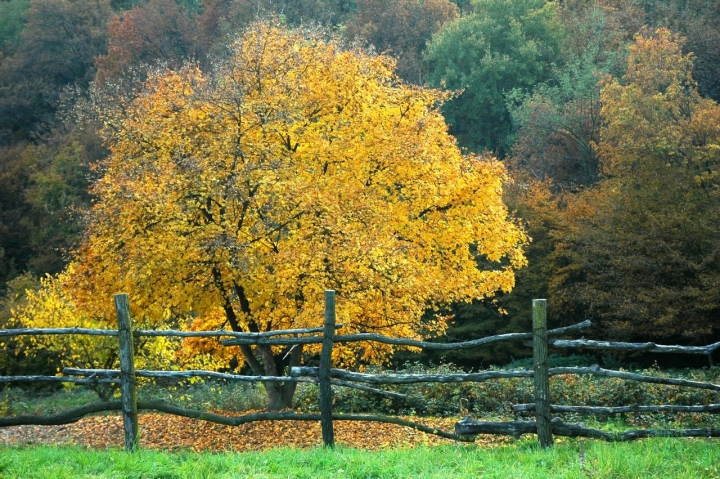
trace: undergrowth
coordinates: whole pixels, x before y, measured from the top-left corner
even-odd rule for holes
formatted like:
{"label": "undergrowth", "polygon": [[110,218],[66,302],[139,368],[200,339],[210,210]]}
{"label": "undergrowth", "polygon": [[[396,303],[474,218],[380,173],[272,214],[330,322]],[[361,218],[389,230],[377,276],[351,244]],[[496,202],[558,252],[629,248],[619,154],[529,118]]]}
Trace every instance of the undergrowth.
{"label": "undergrowth", "polygon": [[[496,415],[505,416],[512,415],[512,405],[534,402],[532,378],[501,378],[478,383],[422,383],[385,386],[385,390],[405,394],[407,399],[396,399],[356,389],[335,386],[334,410],[347,413],[372,412],[391,414],[429,416],[463,416],[469,414],[479,416]],[[630,381],[589,375],[561,375],[550,378],[550,395],[552,404],[566,405],[615,406],[665,404],[688,405],[698,405],[720,403],[720,392]],[[690,379],[702,382],[720,384],[720,367],[711,368],[662,371],[656,368],[633,371],[645,375]],[[301,385],[296,396],[296,407],[302,410],[313,411],[318,410],[318,389],[316,385]],[[429,368],[416,364],[407,364],[404,368],[392,372],[403,374],[448,374],[465,372],[450,364]],[[705,424],[713,418],[710,414],[683,414],[664,415],[665,419],[681,423]],[[641,421],[643,414],[627,414],[635,421]],[[365,372],[382,373],[379,369],[372,369]]]}
{"label": "undergrowth", "polygon": [[[373,413],[408,416],[459,417],[470,415],[480,418],[531,419],[534,413],[513,413],[512,405],[534,402],[532,379],[506,378],[476,383],[424,383],[382,386],[382,389],[407,395],[405,399],[398,399],[352,388],[334,386],[334,411],[340,413]],[[585,375],[563,375],[550,378],[552,404],[564,405],[613,406],[666,404],[697,405],[720,403],[720,392],[654,384]],[[139,400],[160,399],[182,407],[211,411],[239,412],[264,409],[266,394],[261,384],[218,381],[203,381],[156,384],[146,380],[137,391]],[[34,392],[13,388],[0,389],[0,412],[5,416],[28,414],[49,415],[98,401],[87,388],[69,386],[54,392]],[[720,427],[720,416],[702,413],[626,413],[612,416],[591,416],[575,414],[556,415],[570,422],[616,422],[635,427]],[[720,367],[678,370],[660,370],[656,368],[634,371],[646,375],[682,378],[720,385]],[[316,384],[300,383],[295,397],[294,408],[301,412],[317,412],[319,392]],[[428,367],[413,362],[395,371],[384,371],[379,368],[370,368],[365,372],[415,374],[423,373],[446,374],[465,372],[450,364]],[[586,365],[584,356],[551,359],[551,366]],[[526,366],[520,363],[509,367]]]}

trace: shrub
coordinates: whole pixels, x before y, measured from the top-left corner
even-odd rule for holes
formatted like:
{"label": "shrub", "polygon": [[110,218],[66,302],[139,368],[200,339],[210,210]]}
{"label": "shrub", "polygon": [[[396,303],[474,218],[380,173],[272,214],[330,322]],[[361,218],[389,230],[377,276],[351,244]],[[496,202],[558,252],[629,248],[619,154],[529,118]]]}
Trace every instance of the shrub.
{"label": "shrub", "polygon": [[[388,385],[380,389],[407,395],[407,399],[396,399],[361,390],[334,386],[334,411],[341,413],[370,413],[429,416],[463,416],[469,413],[479,416],[512,415],[512,405],[534,402],[532,379],[520,378],[503,378],[477,383],[427,383]],[[720,403],[720,393],[715,391],[684,388],[586,375],[563,375],[550,378],[550,396],[553,404],[568,405],[613,406],[667,404],[692,405]],[[710,369],[661,371],[656,368],[636,371],[642,374],[665,377],[685,378],[703,382],[720,383],[720,367]],[[417,363],[407,363],[404,368],[393,371],[384,371],[379,368],[371,368],[367,373],[430,374],[463,373],[461,369],[451,364],[425,367]],[[318,410],[318,387],[312,383],[299,386],[294,405],[296,409],[309,412]],[[573,356],[562,359],[557,357],[553,366],[583,365],[587,358],[583,356]]]}

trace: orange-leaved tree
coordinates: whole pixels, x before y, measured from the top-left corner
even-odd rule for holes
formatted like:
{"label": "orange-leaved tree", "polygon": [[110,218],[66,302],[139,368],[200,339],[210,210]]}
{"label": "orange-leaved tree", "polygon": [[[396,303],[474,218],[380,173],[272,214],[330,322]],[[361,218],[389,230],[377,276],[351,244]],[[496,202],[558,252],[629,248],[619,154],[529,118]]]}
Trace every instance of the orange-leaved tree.
{"label": "orange-leaved tree", "polygon": [[718,291],[720,264],[720,106],[713,100],[701,97],[692,78],[692,56],[682,54],[682,40],[664,28],[653,32],[641,32],[630,47],[627,72],[621,81],[614,79],[606,81],[601,95],[603,124],[598,147],[604,179],[570,202],[567,215],[574,227],[565,231],[564,242],[557,247],[558,261],[564,265],[556,275],[554,289],[563,308],[574,307],[596,319],[605,333],[624,340],[683,341],[705,344],[716,341],[719,336],[720,295]]}
{"label": "orange-leaved tree", "polygon": [[[392,60],[341,47],[318,33],[290,30],[272,23],[253,24],[231,47],[231,54],[209,73],[192,66],[151,75],[138,97],[104,114],[110,156],[99,165],[100,178],[92,188],[98,200],[89,213],[85,237],[76,252],[68,289],[78,309],[93,317],[114,320],[110,299],[115,292],[128,291],[134,316],[154,325],[172,324],[193,329],[221,328],[254,332],[320,326],[323,320],[323,291],[330,288],[338,291],[338,322],[345,324],[344,332],[379,332],[413,338],[445,331],[443,319],[421,322],[424,311],[454,301],[468,301],[514,287],[514,268],[524,265],[522,229],[510,218],[501,197],[506,172],[496,160],[461,155],[437,108],[447,96],[437,91],[405,86],[394,76]],[[286,367],[301,363],[304,348],[240,347],[240,354],[257,375],[282,375]],[[334,361],[341,364],[383,360],[393,351],[391,346],[366,344],[334,348]],[[289,407],[294,393],[294,383],[266,383],[270,409]],[[207,341],[185,342],[184,355],[209,347]],[[229,354],[215,354],[217,361],[227,361]]]}

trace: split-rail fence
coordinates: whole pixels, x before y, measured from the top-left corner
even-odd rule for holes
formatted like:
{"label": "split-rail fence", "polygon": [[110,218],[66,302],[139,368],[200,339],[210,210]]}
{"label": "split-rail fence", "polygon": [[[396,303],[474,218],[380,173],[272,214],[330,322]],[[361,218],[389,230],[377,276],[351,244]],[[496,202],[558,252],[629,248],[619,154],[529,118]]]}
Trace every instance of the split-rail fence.
{"label": "split-rail fence", "polygon": [[[75,334],[117,336],[119,340],[120,370],[64,368],[62,376],[0,376],[0,383],[24,381],[54,381],[84,384],[103,383],[120,383],[121,400],[98,403],[81,407],[53,416],[20,416],[0,418],[0,427],[20,425],[55,425],[76,422],[86,415],[106,411],[122,411],[125,449],[132,452],[139,447],[138,410],[151,410],[233,426],[249,422],[271,420],[301,420],[320,421],[324,446],[334,446],[333,421],[372,421],[398,424],[457,441],[472,442],[477,434],[498,434],[518,436],[528,433],[537,434],[540,447],[550,447],[554,436],[589,437],[612,441],[624,441],[653,436],[686,437],[720,437],[720,429],[704,428],[610,432],[565,422],[550,415],[565,412],[607,414],[631,412],[720,412],[720,404],[692,406],[668,405],[607,407],[550,405],[549,377],[557,375],[586,374],[643,382],[720,391],[720,385],[683,379],[665,378],[592,367],[548,367],[548,347],[597,349],[706,355],[713,366],[713,352],[720,348],[720,342],[703,347],[691,346],[665,346],[652,343],[628,343],[582,340],[565,340],[548,338],[582,330],[590,326],[590,321],[547,331],[546,300],[533,300],[533,332],[504,334],[459,343],[436,343],[389,337],[370,333],[336,335],[335,306],[335,292],[329,289],[325,294],[325,319],[323,328],[286,330],[260,333],[245,333],[226,331],[197,332],[166,330],[132,330],[127,294],[115,295],[118,330],[72,328],[0,330],[0,336]],[[332,414],[332,385],[357,388],[394,397],[404,396],[372,386],[429,382],[481,382],[498,378],[534,378],[534,403],[514,405],[515,412],[535,411],[536,421],[481,422],[466,417],[456,423],[454,432],[440,430],[393,416],[362,414]],[[199,337],[230,337],[221,341],[225,345],[275,345],[322,344],[320,367],[292,367],[288,376],[248,376],[206,371],[166,371],[134,370],[133,336]],[[334,343],[368,341],[427,349],[448,350],[474,348],[497,341],[533,340],[533,370],[488,371],[462,374],[366,374],[331,368],[330,360]],[[137,378],[179,378],[202,377],[251,382],[290,381],[319,383],[320,414],[297,413],[292,411],[255,413],[232,417],[174,406],[162,401],[138,401],[136,392]],[[321,332],[323,336],[299,336]]]}

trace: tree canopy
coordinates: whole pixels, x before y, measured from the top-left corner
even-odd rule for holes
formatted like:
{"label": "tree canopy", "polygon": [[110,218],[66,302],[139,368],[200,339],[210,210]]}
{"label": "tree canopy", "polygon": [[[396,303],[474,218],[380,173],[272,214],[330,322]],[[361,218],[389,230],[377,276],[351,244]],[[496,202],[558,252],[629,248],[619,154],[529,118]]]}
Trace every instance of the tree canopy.
{"label": "tree canopy", "polygon": [[505,94],[516,88],[530,88],[548,77],[551,64],[557,57],[563,35],[563,26],[558,20],[556,4],[542,0],[474,0],[474,12],[444,25],[428,46],[426,58],[430,65],[429,84],[462,92],[446,105],[444,111],[452,133],[457,137],[461,145],[475,151],[488,150],[506,153],[511,126],[510,116],[506,106]]}
{"label": "tree canopy", "polygon": [[639,34],[630,49],[627,72],[622,80],[612,79],[605,84],[601,95],[603,124],[600,134],[599,150],[604,177],[602,181],[573,200],[567,213],[574,227],[566,231],[558,252],[561,267],[555,280],[555,288],[559,298],[598,319],[605,332],[623,338],[660,338],[707,343],[718,334],[717,314],[720,301],[716,287],[720,262],[720,192],[718,180],[720,161],[720,106],[714,101],[700,97],[691,75],[693,57],[682,54],[680,40],[665,28],[656,32]]}
{"label": "tree canopy", "polygon": [[[163,134],[167,150],[190,159],[173,170],[197,198],[213,197],[208,212],[216,221],[221,204],[232,218],[232,195],[219,200],[217,184],[186,179],[196,173],[219,169],[206,158],[232,141],[224,128],[248,98],[260,105],[260,94],[230,91],[236,80],[230,70],[244,41],[231,43],[261,18],[310,32],[303,40],[357,59],[361,82],[309,79],[298,71],[341,71],[340,62],[323,53],[315,64],[304,56],[278,77],[291,100],[265,100],[270,117],[261,116],[263,131],[282,131],[292,151],[281,157],[299,168],[306,161],[311,139],[333,138],[316,159],[334,156],[321,180],[301,177],[320,192],[337,173],[331,165],[367,167],[368,161],[396,163],[432,185],[412,190],[428,199],[453,181],[450,174],[440,179],[394,157],[417,152],[448,158],[450,170],[458,157],[448,136],[437,143],[425,134],[418,142],[403,133],[408,121],[427,122],[419,116],[380,128],[380,111],[391,117],[390,105],[424,105],[433,123],[439,110],[462,151],[493,151],[502,159],[502,167],[486,157],[461,159],[468,168],[500,175],[505,202],[532,241],[523,249],[530,265],[516,272],[514,292],[466,302],[451,287],[441,314],[453,315],[443,340],[469,339],[488,334],[528,330],[531,298],[548,297],[552,324],[593,318],[597,336],[702,343],[718,340],[714,252],[716,237],[716,105],[720,95],[720,3],[713,0],[289,0],[7,0],[0,3],[0,305],[0,321],[3,325],[50,324],[40,310],[53,304],[65,312],[78,312],[83,323],[101,325],[109,317],[84,281],[106,274],[76,260],[85,254],[125,255],[136,273],[147,255],[134,252],[141,239],[99,249],[101,224],[94,216],[107,207],[109,217],[133,209],[98,185],[90,192],[87,185],[109,172],[123,179],[119,165],[126,163],[142,174],[158,161],[145,162]],[[213,235],[170,222],[170,207],[148,205],[138,219],[158,218],[139,229],[116,227],[120,237],[162,232],[176,252],[186,239],[206,241],[181,260],[199,270],[200,257],[236,267],[240,249],[259,256],[260,246],[280,242],[278,260],[302,261],[300,230],[330,238],[331,227],[308,226],[306,213],[282,227],[287,216],[268,216],[258,205],[267,229],[251,231],[257,241],[247,246],[223,226]],[[209,312],[191,301],[163,309],[163,301],[196,290],[209,291],[208,298],[230,298],[239,324],[246,324],[230,277],[221,269],[226,295],[199,273],[165,294],[144,297],[138,318],[151,326],[214,327],[228,320],[223,308]],[[359,146],[344,151],[333,133],[319,133],[330,113],[309,114],[310,92],[339,89],[363,98],[338,109],[332,132],[355,130],[370,151],[368,124],[384,139],[371,142],[385,155],[362,158]],[[188,367],[231,365],[237,350],[199,339],[186,344],[174,359]],[[290,178],[288,163],[251,171],[262,185],[256,199],[273,208]],[[442,357],[469,367],[504,362],[527,351],[486,348]],[[357,262],[342,268],[349,276],[355,267],[371,280],[377,251],[411,251],[412,244],[383,243],[380,235],[390,232],[367,227],[370,237],[386,246],[365,251],[365,270]],[[170,284],[162,268],[174,269],[177,261],[159,246],[166,263],[146,262],[158,289]],[[169,172],[144,186],[169,205],[185,201],[177,188],[157,187]],[[355,208],[357,221],[376,220],[354,204],[360,192],[337,179],[332,187],[348,192],[341,207]],[[387,195],[389,204],[410,205],[408,176],[398,176],[398,196]],[[682,73],[673,88],[651,83],[671,64]],[[7,370],[33,372],[38,359],[7,357]],[[267,146],[283,151],[274,132],[260,142],[242,143],[242,154]],[[481,259],[475,261],[480,270],[501,270],[510,262]],[[77,366],[70,345],[45,364],[53,370],[60,356]],[[295,184],[299,211],[310,207],[299,179]],[[19,312],[28,297],[34,305],[21,319],[10,319],[12,308]],[[286,267],[255,261],[269,276]],[[637,32],[647,44],[633,46],[634,64],[626,62]],[[110,157],[98,129],[105,127],[104,137],[118,148]],[[358,246],[344,225],[341,244]],[[109,280],[96,286],[99,293],[115,294]],[[432,254],[454,251],[445,238]],[[407,83],[438,88],[446,94],[407,87]],[[280,240],[260,240],[268,234],[276,224]],[[61,272],[74,257],[73,273],[44,278]],[[287,252],[293,240],[300,246],[298,258]],[[655,31],[662,27],[674,32],[665,40]],[[351,49],[356,47],[383,54],[380,58]],[[83,216],[94,200],[100,204],[89,217]],[[389,350],[373,350],[374,358],[388,357]],[[397,175],[391,166],[372,174]],[[143,136],[136,153],[127,145]],[[103,112],[104,125],[87,106]],[[424,318],[433,318],[434,296]],[[401,261],[392,268],[420,267]],[[348,181],[361,173],[347,168]],[[267,92],[269,73],[259,84]],[[73,318],[59,314],[59,325]],[[241,140],[256,138],[242,130]],[[421,145],[437,144],[432,153]],[[428,210],[423,221],[435,221]],[[401,294],[394,283],[390,294]]]}
{"label": "tree canopy", "polygon": [[[524,233],[509,217],[501,196],[506,173],[497,160],[461,155],[436,106],[447,96],[437,91],[402,85],[392,73],[393,62],[385,56],[370,56],[358,50],[342,50],[335,41],[262,22],[251,27],[232,47],[232,56],[210,74],[193,66],[153,74],[137,98],[109,113],[104,120],[111,155],[99,165],[102,176],[91,189],[97,200],[89,215],[86,233],[64,284],[76,308],[91,317],[114,320],[109,298],[118,291],[128,291],[136,318],[157,326],[171,324],[197,329],[229,327],[236,331],[263,331],[320,325],[322,316],[322,292],[334,288],[340,296],[338,318],[348,332],[382,332],[411,338],[445,331],[443,318],[420,322],[425,309],[486,296],[514,287],[514,269],[524,265]],[[299,347],[290,352],[242,346],[243,357],[258,375],[282,374],[283,356],[296,365],[303,356]],[[347,364],[384,359],[392,350],[389,346],[363,345],[361,350],[338,347],[336,361]],[[294,385],[267,384],[271,407],[288,406]]]}
{"label": "tree canopy", "polygon": [[344,29],[344,36],[350,39],[361,38],[372,44],[380,53],[388,53],[398,58],[396,72],[404,81],[420,85],[424,84],[427,76],[427,66],[421,55],[432,36],[445,23],[455,19],[459,15],[457,6],[448,0],[399,0],[392,2],[381,0],[357,0],[358,11]]}

